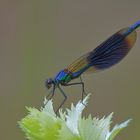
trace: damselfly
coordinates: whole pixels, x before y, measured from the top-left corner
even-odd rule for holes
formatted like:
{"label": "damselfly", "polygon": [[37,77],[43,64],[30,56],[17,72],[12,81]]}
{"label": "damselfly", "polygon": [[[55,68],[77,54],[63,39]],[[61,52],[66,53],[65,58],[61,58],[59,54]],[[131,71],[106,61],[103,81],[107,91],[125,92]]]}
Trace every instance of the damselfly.
{"label": "damselfly", "polygon": [[[81,75],[84,73],[94,73],[94,72],[103,70],[109,68],[114,65],[116,64],[126,56],[130,50],[134,45],[136,40],[136,33],[135,29],[139,27],[140,25],[140,20],[130,27],[124,28],[120,30],[110,37],[105,41],[94,49],[86,54],[82,56],[75,61],[67,67],[59,72],[54,78],[49,78],[45,83],[47,88],[50,89],[52,86],[52,91],[49,93],[47,97],[51,97],[48,99],[51,99],[53,97],[55,93],[55,89],[57,88],[59,89],[61,94],[64,96],[64,100],[63,101],[60,105],[58,109],[63,105],[67,98],[67,97],[61,86],[65,86],[80,85],[82,86],[82,101],[83,99],[84,94],[86,94],[84,87],[84,83],[82,80]],[[80,78],[80,82],[73,83],[69,83],[75,79],[77,78]]]}

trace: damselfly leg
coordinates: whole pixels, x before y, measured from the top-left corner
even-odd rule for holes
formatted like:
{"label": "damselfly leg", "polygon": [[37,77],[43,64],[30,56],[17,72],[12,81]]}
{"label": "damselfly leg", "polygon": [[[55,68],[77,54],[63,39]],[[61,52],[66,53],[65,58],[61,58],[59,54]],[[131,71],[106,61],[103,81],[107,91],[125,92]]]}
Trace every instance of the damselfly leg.
{"label": "damselfly leg", "polygon": [[65,93],[59,85],[58,86],[58,90],[59,88],[60,92],[64,97],[64,99],[61,103],[56,111],[56,115],[58,112],[58,111],[63,105],[67,99],[67,97]]}
{"label": "damselfly leg", "polygon": [[83,104],[85,105],[83,102],[84,95],[85,96],[88,94],[85,92],[85,88],[84,83],[81,76],[80,77],[80,82],[72,83],[64,85],[65,86],[80,85],[82,86],[82,99],[81,99]]}

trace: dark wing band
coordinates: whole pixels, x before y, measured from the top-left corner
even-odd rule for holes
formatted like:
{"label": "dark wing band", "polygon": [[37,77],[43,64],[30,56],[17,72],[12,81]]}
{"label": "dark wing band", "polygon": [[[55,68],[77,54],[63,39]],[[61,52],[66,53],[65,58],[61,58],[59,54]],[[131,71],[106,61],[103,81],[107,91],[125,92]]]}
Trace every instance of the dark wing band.
{"label": "dark wing band", "polygon": [[91,67],[84,73],[94,72],[93,71],[103,70],[108,68],[116,64],[126,56],[129,51],[133,46],[136,40],[136,31],[131,32],[128,36],[124,36],[124,33],[130,28],[125,28],[116,33],[92,51],[90,53],[88,57],[87,58],[88,62]]}

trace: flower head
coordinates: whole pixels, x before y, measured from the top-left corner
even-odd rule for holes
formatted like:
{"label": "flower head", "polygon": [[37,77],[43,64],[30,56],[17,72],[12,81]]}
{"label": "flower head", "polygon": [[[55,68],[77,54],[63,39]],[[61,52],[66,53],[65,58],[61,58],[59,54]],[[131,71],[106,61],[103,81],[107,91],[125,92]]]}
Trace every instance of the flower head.
{"label": "flower head", "polygon": [[54,112],[52,100],[49,100],[47,103],[45,100],[45,107],[41,108],[41,110],[36,109],[27,107],[28,112],[29,111],[28,115],[19,122],[20,127],[25,133],[26,137],[30,140],[113,140],[114,138],[120,131],[121,130],[127,126],[130,121],[131,120],[128,120],[119,125],[116,125],[110,132],[110,126],[113,113],[112,113],[108,116],[101,119],[94,117],[93,119],[90,114],[87,118],[83,117],[82,116],[82,112],[89,97],[89,95],[83,100],[83,104],[80,100],[75,107],[72,103],[71,108],[72,109],[67,109],[63,112],[60,108],[59,113],[59,118]]}

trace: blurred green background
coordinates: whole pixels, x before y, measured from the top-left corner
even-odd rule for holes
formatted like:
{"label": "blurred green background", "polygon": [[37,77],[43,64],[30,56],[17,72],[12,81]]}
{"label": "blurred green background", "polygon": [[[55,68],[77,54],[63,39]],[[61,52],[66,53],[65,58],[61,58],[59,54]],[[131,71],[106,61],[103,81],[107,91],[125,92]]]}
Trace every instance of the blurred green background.
{"label": "blurred green background", "polygon": [[[27,114],[24,106],[28,106],[40,108],[47,91],[44,85],[45,80],[50,77],[54,77],[57,72],[65,67],[78,57],[91,50],[104,41],[104,40],[115,32],[124,27],[129,26],[140,19],[140,0],[93,0],[59,0],[43,0],[39,1],[35,0],[26,0],[22,1],[18,0],[1,0],[0,3],[0,113],[0,139],[5,140],[24,140],[24,136],[18,127],[17,122],[18,121]],[[133,120],[128,128],[125,129],[115,140],[136,140],[140,139],[140,75],[140,29],[137,30],[138,36],[135,46],[126,58],[122,62],[106,71],[94,74],[83,76],[87,92],[92,93],[89,103],[89,105],[85,111],[85,114],[91,114],[101,117],[114,111],[114,123],[118,123],[132,117]],[[81,87],[68,87],[63,89],[67,92],[68,100],[64,107],[64,108],[69,106],[71,102],[76,103],[81,97],[80,93]],[[58,92],[54,98],[55,106],[56,108],[63,98]]]}

